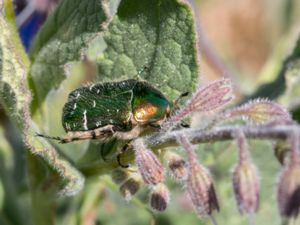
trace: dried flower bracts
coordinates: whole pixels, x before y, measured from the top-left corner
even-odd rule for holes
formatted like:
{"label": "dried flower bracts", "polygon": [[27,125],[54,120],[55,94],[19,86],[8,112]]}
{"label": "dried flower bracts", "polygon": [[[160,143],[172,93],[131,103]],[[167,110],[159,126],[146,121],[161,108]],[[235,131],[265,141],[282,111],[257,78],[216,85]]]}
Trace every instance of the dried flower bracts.
{"label": "dried flower bracts", "polygon": [[[207,168],[198,162],[194,147],[190,141],[202,143],[203,142],[235,139],[238,146],[238,161],[232,172],[232,186],[238,208],[241,214],[253,215],[258,212],[260,196],[260,185],[258,171],[251,159],[246,138],[270,138],[285,141],[289,136],[291,141],[287,144],[286,153],[290,152],[288,160],[282,160],[287,154],[280,154],[280,158],[284,165],[284,169],[280,176],[277,191],[278,204],[281,215],[285,217],[297,217],[300,209],[300,178],[299,127],[293,122],[289,113],[279,105],[269,100],[258,99],[224,112],[223,107],[232,100],[232,88],[229,80],[223,79],[199,89],[185,106],[170,116],[166,121],[162,123],[160,132],[145,138],[141,137],[131,140],[135,156],[135,162],[138,170],[135,176],[125,170],[116,170],[117,174],[112,174],[113,180],[120,185],[120,191],[125,199],[130,200],[143,184],[148,185],[150,189],[149,203],[152,209],[160,212],[166,210],[169,203],[170,194],[165,182],[166,175],[163,163],[166,163],[173,178],[183,184],[197,215],[210,217],[215,225],[216,223],[212,214],[220,209],[212,178]],[[194,112],[199,112],[208,115],[210,120],[207,127],[200,129],[187,129],[177,130],[182,119]],[[163,143],[174,142],[175,140],[182,146],[186,153],[186,160],[179,155],[169,151],[157,151],[153,152],[151,148],[159,146]],[[244,119],[246,123],[238,126],[225,125],[227,127],[220,127],[221,122],[233,120],[234,119]],[[223,110],[218,114],[211,114],[219,109]],[[273,133],[267,134],[269,128]]]}

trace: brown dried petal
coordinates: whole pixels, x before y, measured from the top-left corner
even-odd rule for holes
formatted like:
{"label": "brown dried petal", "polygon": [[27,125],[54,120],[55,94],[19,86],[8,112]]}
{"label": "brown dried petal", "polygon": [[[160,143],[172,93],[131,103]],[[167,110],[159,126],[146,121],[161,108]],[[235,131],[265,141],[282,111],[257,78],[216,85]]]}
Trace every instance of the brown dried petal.
{"label": "brown dried petal", "polygon": [[184,181],[187,179],[188,175],[188,170],[186,161],[177,154],[171,152],[167,152],[165,156],[168,161],[168,167],[169,167],[174,178],[179,181]]}
{"label": "brown dried petal", "polygon": [[136,139],[133,144],[135,152],[135,160],[138,167],[140,173],[143,179],[146,184],[157,184],[163,182],[165,178],[164,173],[165,175],[165,171],[164,168],[157,157],[156,156],[151,150],[147,149],[145,145],[141,139]]}
{"label": "brown dried petal", "polygon": [[154,186],[150,197],[150,204],[152,208],[158,211],[163,211],[167,208],[169,201],[169,191],[167,187],[163,184],[161,183]]}
{"label": "brown dried petal", "polygon": [[136,193],[139,189],[141,187],[142,181],[137,177],[133,177],[129,179],[126,182],[120,186],[120,192],[124,198],[128,201],[131,200],[132,196],[136,194]]}

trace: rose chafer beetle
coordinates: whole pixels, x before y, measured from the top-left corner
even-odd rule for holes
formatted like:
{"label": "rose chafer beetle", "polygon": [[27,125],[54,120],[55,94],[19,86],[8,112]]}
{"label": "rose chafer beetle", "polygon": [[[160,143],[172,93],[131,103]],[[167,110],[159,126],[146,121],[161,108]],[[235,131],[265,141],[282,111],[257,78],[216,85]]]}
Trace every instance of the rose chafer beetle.
{"label": "rose chafer beetle", "polygon": [[[157,89],[147,82],[133,79],[123,81],[100,83],[94,84],[76,89],[69,94],[68,100],[63,109],[62,124],[67,134],[63,137],[51,137],[46,135],[38,134],[38,136],[59,140],[62,143],[67,143],[78,140],[101,139],[113,136],[123,140],[131,140],[137,137],[146,130],[152,127],[157,127],[170,116],[171,110],[176,105],[176,101],[171,102]],[[184,97],[187,93],[180,95]]]}

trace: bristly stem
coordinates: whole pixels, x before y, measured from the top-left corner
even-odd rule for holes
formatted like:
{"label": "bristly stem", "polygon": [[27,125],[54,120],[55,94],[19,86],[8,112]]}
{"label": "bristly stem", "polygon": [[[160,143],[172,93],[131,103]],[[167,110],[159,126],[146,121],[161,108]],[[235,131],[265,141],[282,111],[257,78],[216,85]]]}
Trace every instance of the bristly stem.
{"label": "bristly stem", "polygon": [[223,141],[230,140],[234,139],[238,130],[244,133],[246,138],[255,139],[276,139],[283,140],[287,139],[290,135],[292,129],[300,130],[300,127],[296,125],[257,125],[255,126],[246,125],[242,126],[229,126],[217,127],[210,130],[193,128],[177,130],[168,132],[164,134],[159,133],[145,138],[145,142],[149,147],[153,149],[157,149],[174,146],[179,146],[176,142],[176,137],[183,135],[185,135],[191,142],[195,144],[211,142]]}

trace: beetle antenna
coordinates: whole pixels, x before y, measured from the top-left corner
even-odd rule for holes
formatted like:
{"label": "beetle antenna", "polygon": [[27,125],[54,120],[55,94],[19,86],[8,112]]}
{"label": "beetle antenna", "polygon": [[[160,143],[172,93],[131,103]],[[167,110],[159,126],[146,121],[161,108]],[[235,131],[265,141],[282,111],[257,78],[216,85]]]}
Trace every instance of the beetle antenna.
{"label": "beetle antenna", "polygon": [[36,133],[36,136],[48,139],[57,140],[61,142],[64,140],[60,137],[49,136],[47,135]]}
{"label": "beetle antenna", "polygon": [[189,92],[184,92],[182,93],[181,93],[179,97],[175,100],[173,102],[174,105],[177,106],[178,102],[180,99],[189,95]]}
{"label": "beetle antenna", "polygon": [[138,80],[142,80],[141,79],[140,75],[144,72],[147,71],[148,72],[149,71],[149,67],[145,65],[144,67],[143,65],[143,68],[139,70],[137,74],[136,73],[136,77]]}

